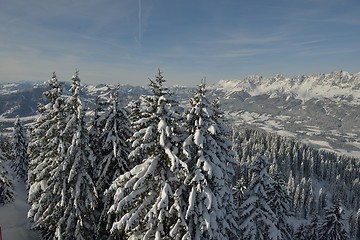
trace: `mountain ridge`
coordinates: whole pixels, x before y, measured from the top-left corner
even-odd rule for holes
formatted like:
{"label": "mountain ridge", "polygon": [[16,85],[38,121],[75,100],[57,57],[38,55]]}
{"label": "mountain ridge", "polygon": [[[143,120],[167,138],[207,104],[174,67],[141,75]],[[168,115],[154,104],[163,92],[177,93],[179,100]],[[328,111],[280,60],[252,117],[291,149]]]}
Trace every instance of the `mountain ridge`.
{"label": "mountain ridge", "polygon": [[[245,125],[263,129],[269,132],[293,137],[325,149],[351,155],[356,157],[360,157],[360,73],[350,73],[343,71],[324,74],[306,75],[294,77],[285,77],[279,74],[273,77],[267,78],[259,76],[250,76],[242,80],[222,80],[207,87],[209,99],[220,97],[223,109],[232,123],[236,125]],[[11,118],[18,116],[23,117],[36,116],[36,106],[42,98],[42,93],[47,87],[46,83],[37,83],[31,86],[27,83],[0,84],[0,127],[3,131],[12,127]],[[83,84],[81,93],[87,106],[91,109],[95,105],[96,97],[106,93],[110,87],[115,89],[115,85],[100,84],[95,86]],[[122,104],[125,105],[132,100],[138,99],[140,95],[146,95],[150,94],[146,86],[132,86],[128,84],[119,84],[119,91],[122,97]],[[185,107],[189,104],[188,100],[196,88],[180,86],[169,87],[181,105]],[[66,81],[64,93],[67,94],[70,85]],[[27,118],[29,123],[32,118]]]}
{"label": "mountain ridge", "polygon": [[293,77],[284,77],[283,75],[279,74],[273,77],[264,77],[256,75],[249,76],[241,80],[222,80],[208,87],[226,92],[228,99],[233,94],[240,92],[246,92],[253,96],[264,94],[267,94],[271,97],[276,97],[284,95],[305,101],[315,97],[338,98],[341,100],[343,96],[350,97],[355,101],[352,103],[359,105],[360,103],[360,72],[354,74],[344,71],[339,71],[326,74],[305,75]]}

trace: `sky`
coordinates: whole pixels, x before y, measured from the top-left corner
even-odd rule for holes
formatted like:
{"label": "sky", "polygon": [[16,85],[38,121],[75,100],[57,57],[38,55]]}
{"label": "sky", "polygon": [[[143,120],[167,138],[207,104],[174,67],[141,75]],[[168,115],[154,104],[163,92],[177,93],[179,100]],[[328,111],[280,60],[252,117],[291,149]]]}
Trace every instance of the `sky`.
{"label": "sky", "polygon": [[360,72],[360,0],[164,0],[0,0],[0,83],[22,81],[47,81],[55,70],[60,81],[69,81],[77,68],[81,81],[86,84],[95,84],[99,83],[116,84],[147,85],[149,78],[153,79],[159,68],[163,73],[168,85],[178,85],[195,86],[204,78],[211,84],[223,79],[241,79],[250,75],[261,75],[266,77],[282,74],[289,77],[343,70],[353,73]]}

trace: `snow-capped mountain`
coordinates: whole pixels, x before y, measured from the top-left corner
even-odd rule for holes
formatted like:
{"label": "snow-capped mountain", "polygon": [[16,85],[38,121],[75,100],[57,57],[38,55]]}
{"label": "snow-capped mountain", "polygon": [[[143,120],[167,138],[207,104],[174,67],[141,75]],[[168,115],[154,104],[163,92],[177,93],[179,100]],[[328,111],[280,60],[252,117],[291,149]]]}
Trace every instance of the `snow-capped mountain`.
{"label": "snow-capped mountain", "polygon": [[262,128],[269,131],[284,135],[295,137],[318,147],[345,153],[360,157],[360,117],[359,113],[360,107],[360,73],[353,74],[342,71],[325,74],[321,74],[288,78],[281,75],[268,78],[257,76],[251,76],[241,80],[222,80],[208,88],[218,95],[223,95],[223,105],[229,115],[234,122],[240,124],[245,124]]}
{"label": "snow-capped mountain", "polygon": [[284,96],[302,100],[304,102],[313,98],[331,98],[339,101],[350,98],[352,100],[352,104],[360,104],[360,73],[352,74],[342,71],[325,74],[320,74],[308,76],[286,77],[282,75],[277,75],[274,77],[267,78],[260,76],[250,76],[242,80],[222,80],[211,86],[211,88],[224,91],[227,98],[231,98],[241,92],[247,92],[252,96],[256,96],[264,94],[269,95],[270,98],[282,97]]}

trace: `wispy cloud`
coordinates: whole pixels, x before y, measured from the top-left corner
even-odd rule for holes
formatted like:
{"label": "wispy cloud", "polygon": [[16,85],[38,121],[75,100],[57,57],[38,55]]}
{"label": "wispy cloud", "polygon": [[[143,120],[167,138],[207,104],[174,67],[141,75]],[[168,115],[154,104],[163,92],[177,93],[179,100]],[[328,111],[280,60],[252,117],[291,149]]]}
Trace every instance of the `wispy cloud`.
{"label": "wispy cloud", "polygon": [[239,58],[255,56],[261,55],[273,52],[275,50],[273,49],[264,49],[252,48],[254,49],[250,49],[232,50],[227,50],[224,52],[213,55],[214,58]]}
{"label": "wispy cloud", "polygon": [[243,45],[254,44],[259,45],[273,43],[285,40],[282,36],[253,36],[242,34],[236,34],[232,33],[221,39],[216,40],[212,43],[218,44],[231,45]]}

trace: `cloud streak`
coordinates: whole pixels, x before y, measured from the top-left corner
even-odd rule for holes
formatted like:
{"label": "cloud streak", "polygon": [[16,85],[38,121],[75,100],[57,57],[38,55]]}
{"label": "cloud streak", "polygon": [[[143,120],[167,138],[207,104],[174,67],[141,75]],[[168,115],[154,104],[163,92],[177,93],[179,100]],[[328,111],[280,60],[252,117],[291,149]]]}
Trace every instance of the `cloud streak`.
{"label": "cloud streak", "polygon": [[141,0],[139,0],[139,4],[138,9],[139,7],[138,18],[138,38],[140,43],[141,43],[142,35],[142,7]]}

